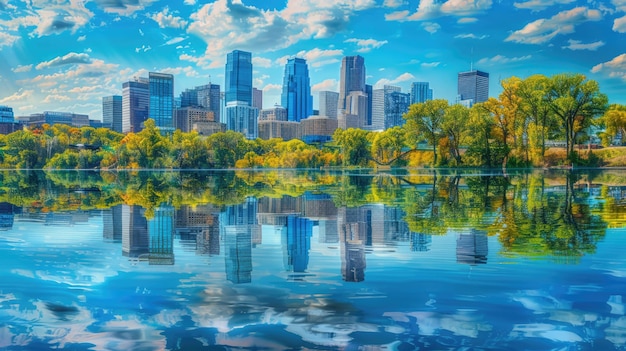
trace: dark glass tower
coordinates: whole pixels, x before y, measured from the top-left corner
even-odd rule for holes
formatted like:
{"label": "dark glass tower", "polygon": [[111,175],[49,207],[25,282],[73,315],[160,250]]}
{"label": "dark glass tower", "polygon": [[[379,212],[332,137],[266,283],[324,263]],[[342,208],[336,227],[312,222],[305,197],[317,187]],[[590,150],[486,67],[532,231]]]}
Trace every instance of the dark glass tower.
{"label": "dark glass tower", "polygon": [[239,50],[235,50],[227,54],[227,59],[225,73],[225,103],[228,104],[229,102],[240,101],[246,102],[248,106],[252,106],[252,68],[251,53]]}
{"label": "dark glass tower", "polygon": [[460,100],[469,100],[471,106],[475,103],[487,101],[489,97],[489,74],[481,71],[474,70],[472,71],[458,73],[458,95]]}
{"label": "dark glass tower", "polygon": [[150,96],[149,109],[149,117],[154,120],[157,127],[164,132],[171,132],[174,128],[173,120],[174,106],[174,80],[173,75],[169,74],[150,72],[149,75],[149,92]]}
{"label": "dark glass tower", "polygon": [[365,82],[366,78],[366,73],[363,56],[347,56],[343,58],[341,66],[340,78],[339,109],[346,109],[346,97],[353,91],[366,92],[366,86]]}
{"label": "dark glass tower", "polygon": [[299,58],[288,59],[285,69],[281,98],[281,105],[287,109],[288,121],[299,121],[312,115],[312,96],[310,90],[310,82],[307,63],[305,59]]}
{"label": "dark glass tower", "polygon": [[115,95],[113,96],[106,96],[102,98],[102,118],[103,126],[111,129],[117,132],[122,133],[122,96]]}
{"label": "dark glass tower", "polygon": [[148,80],[145,78],[136,78],[135,80],[123,83],[122,96],[122,133],[133,132],[138,132],[142,130],[144,121],[148,118],[149,104],[150,97]]}

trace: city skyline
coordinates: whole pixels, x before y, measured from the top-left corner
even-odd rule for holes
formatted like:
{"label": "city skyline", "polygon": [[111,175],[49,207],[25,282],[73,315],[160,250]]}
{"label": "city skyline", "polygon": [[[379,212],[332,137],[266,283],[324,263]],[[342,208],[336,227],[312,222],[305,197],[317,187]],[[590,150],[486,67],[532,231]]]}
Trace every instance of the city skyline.
{"label": "city skyline", "polygon": [[412,82],[429,82],[433,97],[455,102],[457,74],[473,68],[490,73],[490,96],[497,96],[501,90],[497,81],[515,75],[523,78],[536,73],[550,75],[563,72],[582,73],[598,82],[612,103],[625,103],[626,51],[619,45],[626,32],[626,5],[620,0],[598,3],[568,0],[543,0],[496,2],[490,0],[437,2],[431,1],[368,0],[327,2],[314,0],[302,1],[216,1],[201,5],[189,0],[179,5],[155,1],[91,2],[72,1],[65,4],[42,0],[27,3],[3,0],[0,5],[0,104],[13,107],[16,117],[44,111],[64,111],[87,114],[93,119],[101,119],[103,96],[122,95],[122,84],[153,71],[174,74],[176,96],[186,89],[211,83],[225,87],[224,74],[227,53],[236,50],[252,52],[253,86],[263,90],[264,107],[279,103],[285,62],[291,57],[305,58],[309,66],[314,108],[318,108],[318,91],[339,91],[340,69],[342,57],[361,55],[365,60],[368,84],[380,89],[384,85],[396,85],[408,93]]}

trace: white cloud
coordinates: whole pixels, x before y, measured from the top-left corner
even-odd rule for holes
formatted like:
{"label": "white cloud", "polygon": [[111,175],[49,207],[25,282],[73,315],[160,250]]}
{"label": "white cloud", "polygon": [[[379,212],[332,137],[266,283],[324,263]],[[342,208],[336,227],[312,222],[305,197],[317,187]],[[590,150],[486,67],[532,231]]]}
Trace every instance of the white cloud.
{"label": "white cloud", "polygon": [[431,34],[433,34],[437,32],[441,27],[438,23],[430,22],[425,22],[421,24],[422,28]]}
{"label": "white cloud", "polygon": [[49,61],[42,62],[34,67],[38,70],[54,67],[72,64],[86,64],[91,63],[91,59],[88,54],[84,53],[79,53],[71,52],[61,57],[57,57]]}
{"label": "white cloud", "polygon": [[460,16],[465,17],[481,13],[491,8],[492,4],[492,0],[449,0],[444,2],[440,2],[436,0],[421,0],[416,11],[412,14],[408,11],[400,11],[385,15],[386,21],[418,21],[429,20],[440,17],[449,16]]}
{"label": "white cloud", "polygon": [[187,39],[187,37],[175,37],[165,42],[163,45],[171,45],[179,43]]}
{"label": "white cloud", "polygon": [[197,77],[200,75],[199,74],[194,68],[190,66],[185,66],[187,67],[177,67],[173,68],[169,67],[168,68],[160,69],[159,72],[166,73],[174,75],[179,75],[183,74],[188,77]]}
{"label": "white cloud", "polygon": [[[360,39],[352,38],[344,41],[345,42],[355,43],[360,48],[356,50],[356,51],[360,53],[365,53],[370,51],[373,49],[378,48],[382,46],[387,43],[389,42],[385,40],[384,41],[380,41],[373,39]],[[334,51],[339,51],[340,53],[340,50],[336,50]]]}
{"label": "white cloud", "polygon": [[385,85],[391,85],[400,83],[408,81],[415,80],[415,76],[407,72],[406,72],[392,80],[385,78],[379,80],[374,84],[374,88],[379,89],[383,87]]}
{"label": "white cloud", "polygon": [[11,102],[22,101],[30,99],[33,95],[34,90],[21,90],[13,94],[4,98],[0,99],[0,104],[5,104]]}
{"label": "white cloud", "polygon": [[158,24],[160,28],[185,28],[189,22],[178,16],[175,16],[175,13],[170,12],[170,8],[166,6],[161,12],[146,15],[153,20]]}
{"label": "white cloud", "polygon": [[235,49],[244,50],[259,53],[281,49],[305,39],[329,37],[346,29],[352,15],[356,12],[377,6],[374,0],[342,0],[329,2],[324,0],[289,0],[286,7],[282,10],[265,10],[243,4],[240,0],[219,0],[202,6],[190,16],[190,22],[187,31],[203,39],[208,45],[204,54],[206,63],[211,67],[219,67],[223,66],[226,54]]}
{"label": "white cloud", "polygon": [[138,29],[139,34],[142,36],[144,36],[145,35],[142,29]]}
{"label": "white cloud", "polygon": [[311,87],[311,91],[313,92],[328,91],[339,91],[339,84],[338,80],[334,79],[327,79],[319,83],[315,84]]}
{"label": "white cloud", "polygon": [[426,68],[433,68],[437,67],[442,63],[440,62],[423,62],[425,63],[421,63],[421,67]]}
{"label": "white cloud", "polygon": [[254,67],[260,67],[267,68],[271,67],[272,62],[270,59],[259,57],[253,57],[252,62]]}
{"label": "white cloud", "polygon": [[476,39],[481,40],[486,38],[490,36],[488,35],[484,35],[478,36],[472,33],[467,33],[469,34],[460,34],[455,36],[454,38],[467,39]]}
{"label": "white cloud", "polygon": [[577,40],[569,39],[568,42],[569,45],[561,47],[565,49],[576,50],[586,50],[595,51],[600,47],[605,45],[606,44],[602,41],[598,41],[590,43],[581,43],[583,42]]}
{"label": "white cloud", "polygon": [[196,0],[184,0],[184,4],[188,5],[192,5],[191,6],[196,4]]}
{"label": "white cloud", "polygon": [[32,70],[33,66],[32,64],[28,65],[19,65],[11,70],[15,73],[20,73],[29,72]]}
{"label": "white cloud", "polygon": [[282,85],[278,84],[268,84],[262,88],[263,92],[265,93],[280,92],[282,89]]}
{"label": "white cloud", "polygon": [[77,42],[81,42],[86,40],[86,36],[84,35],[80,36],[76,39]]}
{"label": "white cloud", "polygon": [[599,10],[591,9],[584,7],[577,7],[573,9],[561,12],[548,19],[539,19],[529,23],[523,28],[514,32],[507,37],[504,41],[510,41],[529,44],[541,44],[549,41],[559,34],[567,34],[575,32],[575,26],[584,22],[591,21],[599,21],[602,16]]}
{"label": "white cloud", "polygon": [[135,48],[135,52],[139,53],[140,52],[146,52],[152,49],[150,45],[145,45],[145,44],[140,47]]}
{"label": "white cloud", "polygon": [[612,28],[613,30],[614,31],[620,33],[626,33],[626,16],[618,18],[617,17],[614,21],[614,24]]}
{"label": "white cloud", "polygon": [[474,23],[478,21],[478,19],[474,17],[464,17],[457,20],[457,23],[461,24],[465,24]]}
{"label": "white cloud", "polygon": [[21,37],[7,33],[2,30],[2,27],[0,27],[0,49],[4,46],[12,46],[14,42],[16,42]]}
{"label": "white cloud", "polygon": [[608,62],[601,63],[593,67],[591,71],[593,73],[608,73],[608,76],[614,78],[621,78],[626,81],[626,53],[617,56]]}
{"label": "white cloud", "polygon": [[508,57],[501,55],[497,55],[490,58],[484,58],[480,59],[477,63],[481,65],[489,65],[504,64],[514,62],[524,61],[528,60],[532,58],[532,55],[528,55],[517,57]]}
{"label": "white cloud", "polygon": [[526,9],[534,11],[540,11],[557,4],[568,4],[573,2],[576,0],[530,0],[523,2],[515,2],[514,5],[517,8],[522,9]]}
{"label": "white cloud", "polygon": [[392,8],[396,8],[401,6],[405,4],[405,1],[401,0],[384,0],[383,5],[385,7]]}
{"label": "white cloud", "polygon": [[299,52],[294,55],[289,55],[283,56],[277,59],[276,62],[279,66],[284,66],[289,58],[295,57],[304,58],[309,66],[314,67],[320,67],[325,65],[335,63],[340,61],[336,58],[343,56],[343,51],[338,49],[332,49],[326,50],[315,48],[308,51],[303,50]]}
{"label": "white cloud", "polygon": [[157,0],[92,0],[95,2],[106,12],[111,13],[115,13],[121,15],[128,16],[151,5],[151,4]]}
{"label": "white cloud", "polygon": [[42,102],[45,103],[60,102],[67,101],[71,100],[70,97],[63,95],[57,94],[53,94],[51,95],[47,95]]}

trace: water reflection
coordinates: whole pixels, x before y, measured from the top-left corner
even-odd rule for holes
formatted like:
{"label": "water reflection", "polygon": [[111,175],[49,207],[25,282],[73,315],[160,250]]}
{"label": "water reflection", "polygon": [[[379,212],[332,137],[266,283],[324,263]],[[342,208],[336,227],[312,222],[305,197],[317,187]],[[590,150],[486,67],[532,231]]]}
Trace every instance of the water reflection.
{"label": "water reflection", "polygon": [[626,204],[625,180],[617,173],[524,173],[507,175],[405,173],[376,175],[314,172],[184,174],[176,173],[99,174],[65,173],[42,174],[3,172],[0,199],[0,275],[0,350],[141,350],[282,349],[405,350],[416,349],[475,350],[626,350],[626,261],[623,257]]}

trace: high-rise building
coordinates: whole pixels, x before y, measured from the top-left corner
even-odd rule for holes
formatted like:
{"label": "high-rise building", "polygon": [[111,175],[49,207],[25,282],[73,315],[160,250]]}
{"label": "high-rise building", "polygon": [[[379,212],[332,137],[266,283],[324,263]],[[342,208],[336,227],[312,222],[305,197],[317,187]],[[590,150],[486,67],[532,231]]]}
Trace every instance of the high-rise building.
{"label": "high-rise building", "polygon": [[[347,96],[353,91],[366,92],[366,86],[365,82],[366,78],[366,71],[363,57],[356,55],[358,56],[345,56],[342,60],[340,75],[339,109],[347,109],[346,102]],[[346,111],[346,113],[350,113],[350,111]]]}
{"label": "high-rise building", "polygon": [[229,102],[240,101],[246,102],[248,106],[252,106],[252,93],[253,89],[252,84],[252,53],[238,50],[235,50],[227,54],[227,60],[225,72],[225,103],[228,104]]}
{"label": "high-rise building", "polygon": [[287,109],[288,117],[288,121],[299,121],[312,115],[312,97],[310,91],[310,82],[307,63],[305,59],[299,58],[292,58],[287,61],[285,67],[281,99],[282,106]]}
{"label": "high-rise building", "polygon": [[134,132],[138,132],[142,130],[144,121],[148,119],[149,115],[149,105],[150,101],[149,82],[147,78],[135,78],[134,80],[123,83],[122,96],[122,133]]}
{"label": "high-rise building", "polygon": [[411,98],[410,100],[411,104],[419,103],[423,103],[433,99],[433,91],[429,87],[429,82],[413,82],[411,85],[411,90],[410,94]]}
{"label": "high-rise building", "polygon": [[355,115],[357,120],[356,125],[357,128],[365,128],[368,124],[368,120],[370,119],[367,114],[368,112],[368,102],[369,98],[365,92],[357,91],[353,91],[349,93],[346,99],[346,104],[345,115]]}
{"label": "high-rise building", "polygon": [[471,106],[476,103],[487,101],[489,97],[489,75],[488,73],[476,70],[458,73],[458,102]]}
{"label": "high-rise building", "polygon": [[368,84],[366,84],[366,88],[365,93],[366,93],[368,98],[367,101],[367,113],[366,128],[370,128],[372,124],[372,118],[373,98],[373,86]]}
{"label": "high-rise building", "polygon": [[405,121],[403,115],[409,110],[410,102],[410,94],[399,91],[393,91],[385,95],[385,123],[384,128],[385,130],[396,126],[400,126],[404,125]]}
{"label": "high-rise building", "polygon": [[14,123],[14,113],[12,108],[8,106],[1,106],[0,104],[0,123]]}
{"label": "high-rise building", "polygon": [[253,88],[252,93],[252,106],[256,108],[260,111],[263,109],[263,91],[259,89],[255,88]]}
{"label": "high-rise building", "polygon": [[331,118],[337,118],[338,105],[339,97],[339,93],[330,91],[319,91],[319,116],[325,116]]}
{"label": "high-rise building", "polygon": [[243,133],[247,139],[255,139],[258,135],[258,123],[257,118],[258,114],[258,110],[247,103],[243,101],[233,101],[228,103],[225,109],[226,119],[226,126],[228,130],[232,130],[238,132]]}
{"label": "high-rise building", "polygon": [[208,83],[210,84],[195,87],[192,89],[187,89],[181,93],[180,97],[181,103],[180,108],[190,107],[202,107],[212,112],[214,116],[214,121],[219,122],[221,117],[221,111],[220,86],[221,85]]}
{"label": "high-rise building", "polygon": [[172,74],[168,74],[155,72],[149,72],[149,117],[155,121],[155,125],[164,133],[171,133],[174,129],[173,116],[174,118],[174,78]]}
{"label": "high-rise building", "polygon": [[112,129],[117,132],[122,133],[122,96],[114,95],[112,96],[106,96],[102,98],[102,119],[103,127]]}

